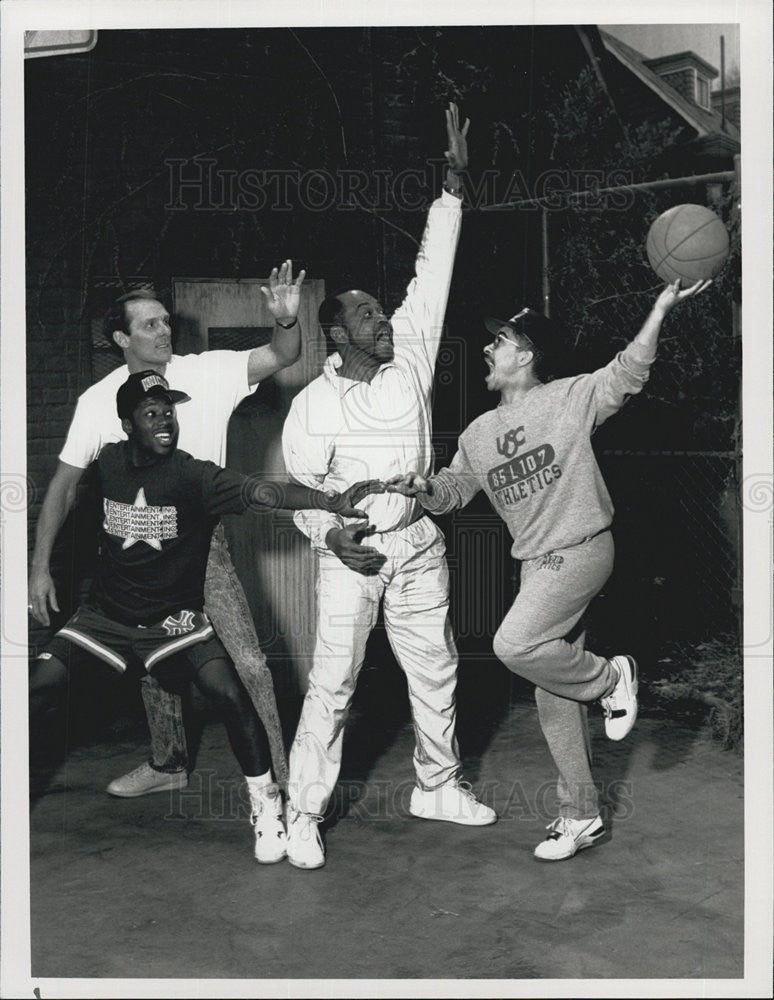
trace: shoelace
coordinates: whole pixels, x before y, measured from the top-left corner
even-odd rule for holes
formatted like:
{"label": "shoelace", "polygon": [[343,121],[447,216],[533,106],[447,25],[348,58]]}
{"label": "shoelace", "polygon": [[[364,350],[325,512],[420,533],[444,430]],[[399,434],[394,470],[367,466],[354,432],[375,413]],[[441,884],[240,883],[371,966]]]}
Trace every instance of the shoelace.
{"label": "shoelace", "polygon": [[568,828],[565,817],[559,817],[546,827],[547,830],[551,831],[546,839],[558,839],[566,834],[572,835],[571,832]]}
{"label": "shoelace", "polygon": [[303,829],[301,833],[301,839],[304,839],[304,834],[308,834],[312,832],[319,844],[322,844],[322,840],[318,825],[323,821],[323,816],[319,814],[296,812],[290,819],[289,826],[298,822],[302,823]]}
{"label": "shoelace", "polygon": [[299,813],[295,814],[299,817],[303,816],[311,820],[315,821],[316,824],[322,823],[324,816],[319,814],[303,813]]}
{"label": "shoelace", "polygon": [[463,795],[472,800],[477,802],[476,796],[473,792],[471,783],[468,781],[463,779],[459,779],[453,784]]}
{"label": "shoelace", "polygon": [[559,817],[545,828],[550,831],[546,840],[556,840],[566,835],[575,840],[579,839],[581,835],[587,833],[591,828],[593,821],[584,821],[588,824],[577,832],[573,830],[571,823],[572,821],[565,817]]}
{"label": "shoelace", "polygon": [[309,821],[314,821],[315,825],[320,824],[324,818],[321,814],[306,813],[292,809],[289,810],[288,823],[290,825],[300,822],[305,825],[310,825]]}

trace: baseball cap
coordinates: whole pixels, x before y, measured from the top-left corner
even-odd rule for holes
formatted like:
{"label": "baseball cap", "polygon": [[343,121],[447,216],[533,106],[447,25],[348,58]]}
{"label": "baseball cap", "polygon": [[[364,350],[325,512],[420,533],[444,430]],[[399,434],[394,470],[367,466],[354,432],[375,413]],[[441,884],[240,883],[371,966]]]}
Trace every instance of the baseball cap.
{"label": "baseball cap", "polygon": [[491,317],[485,319],[484,324],[488,332],[495,335],[504,327],[510,328],[512,332],[526,336],[544,356],[551,357],[555,355],[561,346],[560,338],[557,330],[550,320],[541,314],[529,308],[525,308],[507,320],[502,320]]}
{"label": "baseball cap", "polygon": [[180,391],[170,389],[166,379],[153,370],[148,370],[132,374],[119,388],[116,396],[117,410],[120,418],[130,417],[138,404],[147,397],[157,397],[173,404],[191,400],[188,395]]}

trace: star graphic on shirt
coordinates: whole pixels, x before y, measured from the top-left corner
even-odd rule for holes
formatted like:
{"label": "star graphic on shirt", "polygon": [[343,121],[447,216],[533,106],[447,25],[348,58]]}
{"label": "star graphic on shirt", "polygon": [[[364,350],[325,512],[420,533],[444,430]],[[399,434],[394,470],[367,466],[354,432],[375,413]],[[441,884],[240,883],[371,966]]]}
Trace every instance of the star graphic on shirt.
{"label": "star graphic on shirt", "polygon": [[[132,546],[141,540],[155,549],[161,551],[162,547],[160,539],[156,537],[145,537],[139,538],[129,534],[123,542],[122,549],[125,550]],[[132,506],[137,509],[144,509],[148,507],[143,487],[140,487]]]}

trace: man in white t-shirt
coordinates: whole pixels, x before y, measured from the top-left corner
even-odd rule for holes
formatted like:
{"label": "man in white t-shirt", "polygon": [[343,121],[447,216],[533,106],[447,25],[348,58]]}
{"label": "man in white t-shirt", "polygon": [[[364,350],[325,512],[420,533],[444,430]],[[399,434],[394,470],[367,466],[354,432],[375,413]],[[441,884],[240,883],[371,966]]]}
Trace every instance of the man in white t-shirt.
{"label": "man in white t-shirt", "polygon": [[[54,583],[50,573],[50,559],[54,541],[74,501],[79,480],[107,443],[126,439],[115,406],[117,388],[134,372],[151,369],[166,377],[178,389],[199,401],[198,406],[179,411],[179,448],[196,458],[225,465],[228,420],[236,407],[264,379],[298,360],[302,343],[297,317],[304,271],[293,281],[291,261],[273,270],[268,285],[261,288],[276,324],[270,343],[245,351],[214,351],[183,356],[173,355],[169,313],[151,289],[137,289],[118,299],[106,314],[104,332],[109,344],[122,353],[126,363],[86,390],[79,398],[69,431],[39,516],[29,583],[29,610],[42,625],[49,625],[49,608],[59,611]],[[205,584],[205,607],[254,703],[269,737],[275,776],[281,784],[286,780],[287,766],[271,676],[257,638],[247,602],[230,559],[221,525],[214,531]],[[143,680],[143,696],[151,734],[151,760],[109,784],[107,792],[124,798],[186,786],[188,762],[179,696],[168,694],[150,677]]]}

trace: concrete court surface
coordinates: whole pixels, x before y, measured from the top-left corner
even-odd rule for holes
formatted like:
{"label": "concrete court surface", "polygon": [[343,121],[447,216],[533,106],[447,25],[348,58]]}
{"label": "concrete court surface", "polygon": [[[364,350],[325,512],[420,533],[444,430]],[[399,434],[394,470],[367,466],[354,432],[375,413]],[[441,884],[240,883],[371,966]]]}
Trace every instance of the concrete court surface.
{"label": "concrete court surface", "polygon": [[[304,873],[286,863],[262,867],[252,860],[252,835],[239,792],[239,775],[219,723],[207,722],[188,791],[122,801],[103,794],[106,782],[142,760],[142,736],[74,749],[31,809],[32,974],[37,977],[308,978],[500,978],[737,978],[743,975],[743,768],[741,758],[714,745],[706,733],[668,720],[641,717],[631,738],[617,745],[605,740],[600,714],[592,716],[596,777],[605,790],[610,840],[562,863],[538,864],[531,853],[551,816],[551,763],[538,728],[534,704],[522,701],[502,710],[476,754],[465,760],[465,773],[502,816],[495,826],[476,829],[414,819],[406,814],[411,785],[412,732],[405,722],[386,734],[368,718],[353,718],[333,820],[327,830],[328,864],[321,870]],[[361,749],[373,744],[373,758],[363,763]]]}

